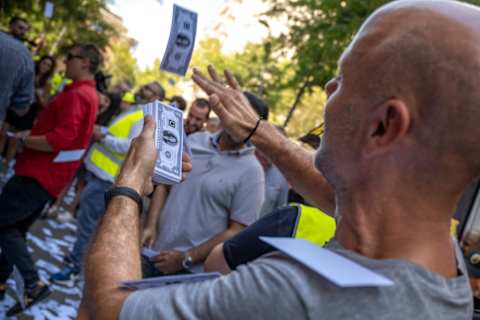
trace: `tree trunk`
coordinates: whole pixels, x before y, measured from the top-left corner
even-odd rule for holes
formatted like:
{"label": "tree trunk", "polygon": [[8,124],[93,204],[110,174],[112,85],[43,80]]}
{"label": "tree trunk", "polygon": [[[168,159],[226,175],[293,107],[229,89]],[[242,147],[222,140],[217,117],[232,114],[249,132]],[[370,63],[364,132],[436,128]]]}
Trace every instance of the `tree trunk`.
{"label": "tree trunk", "polygon": [[289,122],[293,116],[293,114],[300,103],[302,98],[305,93],[307,88],[309,87],[310,83],[307,79],[297,93],[296,97],[292,106],[289,111],[286,119],[283,125],[283,128],[286,128]]}

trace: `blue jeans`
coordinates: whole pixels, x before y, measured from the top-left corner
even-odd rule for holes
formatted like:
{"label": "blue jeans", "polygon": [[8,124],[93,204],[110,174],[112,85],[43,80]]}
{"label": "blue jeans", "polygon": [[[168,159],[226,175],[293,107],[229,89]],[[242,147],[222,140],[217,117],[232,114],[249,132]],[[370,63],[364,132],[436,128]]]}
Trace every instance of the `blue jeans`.
{"label": "blue jeans", "polygon": [[105,205],[104,194],[112,185],[112,183],[98,178],[88,171],[85,178],[86,182],[86,186],[80,197],[80,205],[77,216],[78,220],[77,231],[77,238],[72,251],[70,255],[70,259],[73,263],[74,268],[80,271],[83,262],[85,251],[92,235],[95,230],[98,223],[103,216],[105,211]]}

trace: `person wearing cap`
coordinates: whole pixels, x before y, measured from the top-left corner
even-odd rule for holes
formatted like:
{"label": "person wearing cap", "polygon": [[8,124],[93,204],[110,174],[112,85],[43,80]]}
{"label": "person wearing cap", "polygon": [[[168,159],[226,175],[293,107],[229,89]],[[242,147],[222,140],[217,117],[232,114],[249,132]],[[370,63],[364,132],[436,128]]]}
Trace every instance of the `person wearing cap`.
{"label": "person wearing cap", "polygon": [[126,92],[122,97],[121,101],[124,103],[129,104],[131,105],[135,103],[135,98],[134,94],[130,92]]}

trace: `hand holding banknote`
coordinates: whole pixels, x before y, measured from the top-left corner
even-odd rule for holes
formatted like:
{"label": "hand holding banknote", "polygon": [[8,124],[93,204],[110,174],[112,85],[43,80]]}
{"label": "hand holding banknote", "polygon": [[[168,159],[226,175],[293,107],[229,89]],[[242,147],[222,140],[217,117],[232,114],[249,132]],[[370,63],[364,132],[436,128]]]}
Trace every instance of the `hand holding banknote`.
{"label": "hand holding banknote", "polygon": [[144,120],[144,125],[141,134],[133,141],[131,145],[116,182],[116,185],[129,187],[135,190],[142,195],[148,195],[153,189],[152,176],[157,154],[154,141],[155,122],[151,116],[147,116]]}
{"label": "hand holding banknote", "polygon": [[[146,195],[151,193],[153,189],[152,179],[153,171],[157,157],[157,152],[154,140],[155,122],[151,116],[146,116],[144,122],[144,126],[141,133],[132,143],[117,180],[116,185],[123,186],[127,186],[134,189],[142,195]],[[192,170],[192,166],[190,158],[185,152],[182,156],[182,177],[186,178],[187,174]]]}

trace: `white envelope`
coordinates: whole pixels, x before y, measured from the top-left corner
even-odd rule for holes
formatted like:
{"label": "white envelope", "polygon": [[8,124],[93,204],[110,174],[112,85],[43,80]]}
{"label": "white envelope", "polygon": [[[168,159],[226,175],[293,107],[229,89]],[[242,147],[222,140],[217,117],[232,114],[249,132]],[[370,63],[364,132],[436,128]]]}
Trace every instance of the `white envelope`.
{"label": "white envelope", "polygon": [[390,286],[395,284],[391,280],[382,275],[376,273],[347,258],[332,251],[313,244],[306,240],[302,239],[298,239],[277,237],[260,237],[260,239],[299,262],[318,274],[340,287],[371,287]]}
{"label": "white envelope", "polygon": [[79,150],[60,151],[53,161],[55,163],[59,163],[76,161],[80,160],[85,152],[85,149],[77,149]]}

